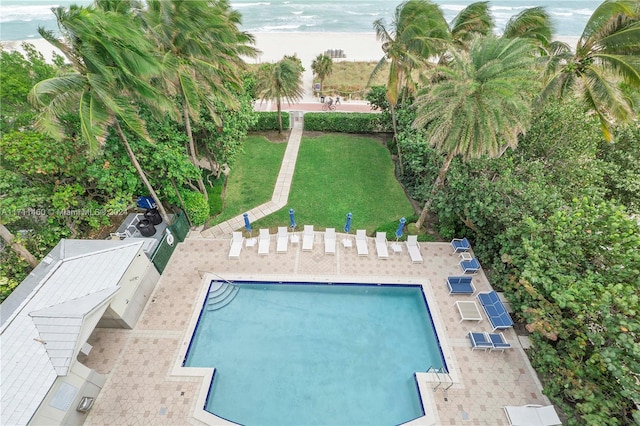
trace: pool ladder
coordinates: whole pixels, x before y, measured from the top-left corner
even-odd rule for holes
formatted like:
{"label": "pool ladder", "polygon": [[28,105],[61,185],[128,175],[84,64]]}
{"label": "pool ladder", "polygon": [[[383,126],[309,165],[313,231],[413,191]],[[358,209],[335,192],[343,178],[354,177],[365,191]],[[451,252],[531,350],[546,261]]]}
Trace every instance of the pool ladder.
{"label": "pool ladder", "polygon": [[210,286],[206,304],[206,310],[211,311],[221,309],[231,303],[239,291],[239,287],[229,282],[213,281]]}
{"label": "pool ladder", "polygon": [[438,383],[433,387],[434,393],[442,384],[448,384],[448,386],[444,387],[442,391],[446,391],[454,385],[453,381],[451,377],[447,371],[443,367],[437,368],[430,366],[426,373],[431,373],[435,374],[436,378],[438,379]]}

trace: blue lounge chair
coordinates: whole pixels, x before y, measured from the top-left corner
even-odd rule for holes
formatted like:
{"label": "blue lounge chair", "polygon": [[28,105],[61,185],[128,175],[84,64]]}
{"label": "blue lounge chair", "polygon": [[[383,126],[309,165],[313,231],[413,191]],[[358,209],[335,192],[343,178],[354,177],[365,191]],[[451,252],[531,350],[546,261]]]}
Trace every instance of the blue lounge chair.
{"label": "blue lounge chair", "polygon": [[477,296],[492,326],[494,331],[498,329],[505,329],[513,327],[513,322],[505,307],[498,297],[497,293],[494,291],[485,293],[481,293]]}
{"label": "blue lounge chair", "polygon": [[476,273],[480,270],[480,266],[479,262],[477,258],[473,258],[470,260],[462,260],[459,264],[461,268],[463,273]]}
{"label": "blue lounge chair", "polygon": [[454,253],[466,251],[471,249],[471,246],[467,238],[464,238],[460,239],[454,239],[451,241],[451,245],[454,250]]}
{"label": "blue lounge chair", "polygon": [[507,342],[502,333],[489,333],[488,336],[490,341],[492,345],[491,351],[498,350],[504,351],[506,349],[512,348],[511,347],[510,343]]}
{"label": "blue lounge chair", "polygon": [[472,282],[472,278],[468,276],[449,276],[447,279],[447,283],[449,290],[449,294],[473,294],[475,291],[475,289]]}
{"label": "blue lounge chair", "polygon": [[472,346],[472,350],[479,349],[485,350],[493,348],[492,344],[486,332],[468,332],[468,336]]}

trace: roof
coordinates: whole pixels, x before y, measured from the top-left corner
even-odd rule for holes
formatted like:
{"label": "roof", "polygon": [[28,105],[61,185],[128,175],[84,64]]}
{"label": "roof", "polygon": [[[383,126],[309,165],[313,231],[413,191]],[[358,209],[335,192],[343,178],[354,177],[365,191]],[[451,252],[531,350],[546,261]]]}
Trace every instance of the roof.
{"label": "roof", "polygon": [[[144,243],[138,242],[99,240],[62,240],[2,304],[0,345],[2,397],[1,402],[2,409],[1,424],[21,425],[28,423],[58,376],[66,375],[83,342],[77,342],[87,315],[110,299],[117,292],[119,280],[135,258]],[[93,328],[96,324],[87,324]]]}

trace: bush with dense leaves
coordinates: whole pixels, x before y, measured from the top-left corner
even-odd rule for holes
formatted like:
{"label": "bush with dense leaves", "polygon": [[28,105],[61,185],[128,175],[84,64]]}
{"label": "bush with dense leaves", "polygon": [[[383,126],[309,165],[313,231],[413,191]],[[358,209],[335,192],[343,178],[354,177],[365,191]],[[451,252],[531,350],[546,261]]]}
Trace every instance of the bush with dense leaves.
{"label": "bush with dense leaves", "polygon": [[198,226],[204,224],[209,216],[209,205],[204,195],[199,192],[186,190],[181,192],[182,197],[187,215],[190,220],[192,226]]}
{"label": "bush with dense leaves", "polygon": [[304,124],[305,130],[310,131],[340,132],[347,133],[370,133],[387,132],[391,130],[382,124],[380,119],[381,115],[377,113],[353,113],[331,112],[324,112],[322,113],[307,113],[304,117]]}
{"label": "bush with dense leaves", "polygon": [[[277,112],[256,112],[257,118],[255,123],[249,128],[249,131],[275,131],[279,130],[278,117]],[[282,111],[282,124],[285,129],[290,127],[290,117],[288,113]]]}

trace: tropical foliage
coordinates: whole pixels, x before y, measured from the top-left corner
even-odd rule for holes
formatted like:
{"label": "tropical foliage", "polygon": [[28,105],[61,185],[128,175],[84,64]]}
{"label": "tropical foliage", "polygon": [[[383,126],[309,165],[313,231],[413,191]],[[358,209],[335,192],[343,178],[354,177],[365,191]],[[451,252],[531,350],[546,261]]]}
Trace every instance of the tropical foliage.
{"label": "tropical foliage", "polygon": [[320,80],[320,91],[322,92],[324,89],[324,79],[331,75],[333,66],[333,62],[330,56],[324,54],[320,54],[312,61],[311,66],[314,73]]}
{"label": "tropical foliage", "polygon": [[[640,287],[637,252],[639,230],[634,214],[638,216],[638,125],[624,126],[625,121],[637,120],[638,111],[633,109],[638,87],[638,2],[607,0],[597,9],[587,25],[574,54],[567,45],[554,41],[548,13],[540,8],[525,9],[508,23],[500,40],[490,35],[486,3],[475,3],[459,13],[449,29],[450,44],[441,49],[435,70],[423,64],[424,80],[415,102],[409,101],[394,112],[393,102],[381,98],[379,90],[372,90],[368,99],[397,125],[397,139],[404,172],[401,177],[409,192],[437,217],[435,225],[444,238],[466,236],[473,239],[475,254],[482,260],[494,286],[501,288],[530,332],[534,347],[529,356],[544,381],[546,394],[564,411],[570,424],[628,424],[640,421],[634,402],[640,400],[640,363],[637,310]],[[523,60],[522,67],[504,68],[491,47],[514,47],[514,65]],[[615,126],[618,144],[607,144],[598,130],[598,118],[608,140]],[[541,103],[532,108],[533,95],[542,88]],[[495,86],[487,85],[483,76],[495,76]],[[575,93],[582,102],[568,102]]]}
{"label": "tropical foliage", "polygon": [[425,138],[428,143],[447,156],[434,183],[431,197],[426,202],[416,226],[421,227],[428,214],[433,196],[444,184],[445,175],[454,156],[460,154],[465,160],[486,155],[493,157],[500,156],[508,147],[515,148],[519,134],[524,133],[528,127],[531,108],[530,73],[533,63],[529,45],[525,40],[487,37],[474,39],[468,51],[451,51],[451,59],[448,66],[437,68],[441,79],[420,93],[415,103],[417,110],[413,126],[417,128],[425,128]]}
{"label": "tropical foliage", "polygon": [[[244,64],[240,56],[256,56],[256,50],[246,44],[253,42],[253,37],[236,29],[240,19],[238,13],[231,10],[227,1],[213,3],[197,1],[183,1],[179,0],[165,1],[152,0],[147,2],[147,9],[143,17],[157,45],[158,53],[162,55],[162,78],[158,79],[167,93],[177,97],[181,110],[181,116],[188,139],[188,152],[194,165],[199,164],[192,128],[192,121],[199,122],[202,107],[207,110],[209,119],[214,121],[219,127],[222,123],[218,111],[221,105],[231,109],[236,109],[240,106],[235,97],[242,89],[241,74]],[[206,199],[207,193],[203,178],[199,177],[197,181],[200,192]],[[218,37],[222,33],[226,37]]]}
{"label": "tropical foliage", "polygon": [[140,137],[149,140],[144,124],[131,100],[137,99],[155,107],[162,107],[165,100],[160,91],[151,85],[149,78],[160,73],[160,64],[152,53],[152,47],[139,26],[134,25],[129,15],[72,5],[68,8],[60,7],[52,9],[64,34],[63,39],[57,39],[50,30],[38,29],[42,37],[61,50],[72,65],[74,72],[51,78],[37,83],[29,95],[34,104],[43,109],[37,123],[38,129],[59,140],[65,137],[61,117],[72,111],[77,112],[80,122],[80,134],[92,153],[97,153],[111,125],[115,129],[141,179],[155,201],[164,220],[169,221],[168,216],[159,198],[130,147],[128,140],[120,123]]}
{"label": "tropical foliage", "polygon": [[[386,87],[386,94],[390,109],[394,136],[397,141],[397,130],[396,109],[399,102],[415,91],[415,83],[412,72],[416,69],[427,64],[428,59],[442,51],[448,40],[448,27],[441,10],[437,5],[427,0],[409,0],[397,6],[392,23],[388,28],[382,19],[376,20],[373,25],[377,37],[382,43],[383,56],[378,63],[372,73],[372,77],[389,63],[388,79]],[[403,169],[402,152],[398,143],[399,169],[402,175]]]}
{"label": "tropical foliage", "polygon": [[550,73],[545,89],[541,95],[541,99],[545,100],[553,96],[564,98],[574,94],[580,97],[590,109],[599,117],[603,133],[608,142],[613,140],[613,127],[615,123],[627,123],[637,120],[637,112],[634,112],[632,102],[619,85],[622,80],[636,90],[640,89],[640,11],[640,3],[636,0],[605,0],[594,12],[587,23],[579,40],[574,53],[566,50],[558,53],[560,60],[555,60],[556,70]]}
{"label": "tropical foliage", "polygon": [[295,56],[285,56],[283,59],[275,63],[271,63],[263,64],[259,69],[256,78],[256,92],[258,97],[263,100],[275,101],[278,115],[279,133],[283,131],[281,112],[283,100],[289,103],[289,104],[300,100],[303,96],[304,90],[302,86],[302,74],[304,71],[301,61]]}

